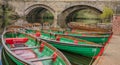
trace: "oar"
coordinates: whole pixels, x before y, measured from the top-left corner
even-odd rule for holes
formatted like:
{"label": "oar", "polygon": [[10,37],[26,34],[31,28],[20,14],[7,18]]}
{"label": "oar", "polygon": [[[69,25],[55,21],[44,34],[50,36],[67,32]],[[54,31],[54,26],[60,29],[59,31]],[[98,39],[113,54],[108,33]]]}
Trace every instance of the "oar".
{"label": "oar", "polygon": [[57,56],[58,56],[56,52],[54,52],[52,56],[45,57],[41,58],[31,59],[27,61],[34,62],[41,61],[48,60],[52,59],[53,63],[57,58]]}
{"label": "oar", "polygon": [[28,49],[39,48],[41,46],[35,46],[31,47],[23,47],[11,48],[10,50],[14,51],[15,50],[19,50]]}
{"label": "oar", "polygon": [[28,61],[33,62],[41,61],[46,60],[52,59],[53,57],[51,55],[50,57],[46,57],[33,59],[28,60]]}

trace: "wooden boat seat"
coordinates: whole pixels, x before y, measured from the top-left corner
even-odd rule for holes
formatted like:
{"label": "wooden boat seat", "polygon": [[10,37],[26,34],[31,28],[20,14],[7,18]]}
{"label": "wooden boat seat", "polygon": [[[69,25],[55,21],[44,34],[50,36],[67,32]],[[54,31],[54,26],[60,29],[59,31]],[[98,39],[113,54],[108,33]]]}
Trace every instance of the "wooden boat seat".
{"label": "wooden boat seat", "polygon": [[28,41],[28,38],[7,38],[5,39],[7,44],[23,44]]}
{"label": "wooden boat seat", "polygon": [[34,65],[42,65],[44,64],[40,61],[36,62],[33,62]]}
{"label": "wooden boat seat", "polygon": [[[5,39],[7,44],[14,45],[14,47],[11,47],[11,51],[13,52],[20,57],[24,59],[29,61],[30,60],[34,59],[38,59],[38,60],[37,62],[33,62],[34,65],[43,65],[43,64],[40,60],[41,59],[39,59],[38,58],[34,51],[30,49],[36,48],[40,48],[42,51],[44,48],[44,44],[42,43],[41,45],[43,46],[39,46],[27,47],[25,44],[26,41],[27,43],[28,38],[7,38]],[[49,59],[49,57],[47,58],[41,58],[42,59],[41,60],[45,60]],[[50,57],[51,59],[54,57]]]}
{"label": "wooden boat seat", "polygon": [[28,38],[6,38],[5,40],[8,45],[9,43],[11,47],[14,47],[17,46],[15,47],[20,46],[24,46],[25,42],[29,41],[28,40]]}
{"label": "wooden boat seat", "polygon": [[[36,48],[40,48],[40,46],[26,47],[25,46],[27,45],[23,44],[16,44],[15,43],[15,48],[11,48],[11,49],[15,54],[20,56],[21,57],[26,60],[37,59],[38,59],[37,55],[30,49]],[[40,61],[36,62],[33,62],[34,65],[42,65],[44,64]],[[17,48],[16,46],[17,45]],[[20,47],[20,45],[21,45],[21,46]]]}
{"label": "wooden boat seat", "polygon": [[14,44],[15,47],[25,47],[25,44]]}
{"label": "wooden boat seat", "polygon": [[39,48],[41,46],[37,46],[29,47],[23,47],[25,46],[21,47],[11,48],[12,52],[14,50],[21,50],[28,49]]}
{"label": "wooden boat seat", "polygon": [[55,57],[54,53],[53,56],[40,58],[37,58],[29,60],[31,63],[32,61],[34,65],[42,65],[44,64],[40,61],[48,60],[52,59],[54,63],[55,59],[56,61],[57,55]]}
{"label": "wooden boat seat", "polygon": [[41,58],[30,59],[29,61],[31,62],[35,62],[39,61],[48,60],[52,59],[53,63],[56,59],[57,57],[57,55],[55,51],[52,56],[45,57]]}
{"label": "wooden boat seat", "polygon": [[30,49],[26,49],[24,50],[18,50],[12,51],[17,55],[18,55],[23,58],[27,60],[28,59],[32,59],[37,58],[36,54],[31,50]]}
{"label": "wooden boat seat", "polygon": [[51,55],[50,57],[46,57],[40,58],[31,59],[28,61],[34,62],[46,60],[52,59],[53,57]]}

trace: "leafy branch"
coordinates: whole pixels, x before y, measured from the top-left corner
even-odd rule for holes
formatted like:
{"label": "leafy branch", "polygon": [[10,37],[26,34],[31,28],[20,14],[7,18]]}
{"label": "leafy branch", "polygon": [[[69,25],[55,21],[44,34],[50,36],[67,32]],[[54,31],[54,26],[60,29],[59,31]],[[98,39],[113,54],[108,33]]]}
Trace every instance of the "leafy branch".
{"label": "leafy branch", "polygon": [[100,16],[100,17],[103,23],[104,22],[110,22],[111,17],[112,17],[114,12],[113,11],[112,9],[108,7],[104,7],[103,10],[103,12]]}

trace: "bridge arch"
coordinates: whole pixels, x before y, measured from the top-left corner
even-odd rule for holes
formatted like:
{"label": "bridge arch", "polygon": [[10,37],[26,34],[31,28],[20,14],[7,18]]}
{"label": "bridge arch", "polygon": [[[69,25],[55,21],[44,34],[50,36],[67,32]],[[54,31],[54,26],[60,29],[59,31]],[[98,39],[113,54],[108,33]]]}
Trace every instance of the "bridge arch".
{"label": "bridge arch", "polygon": [[[81,11],[79,10],[90,9],[98,13],[99,14],[103,13],[102,12],[101,10],[95,7],[87,5],[75,5],[70,7],[69,7],[63,10],[59,16],[58,17],[58,25],[62,27],[67,27],[67,23],[71,21],[70,19],[71,19],[73,14],[76,12]],[[62,24],[61,25],[61,23],[62,23]]]}
{"label": "bridge arch", "polygon": [[[43,4],[36,4],[34,5],[33,5],[29,7],[25,10],[26,20],[29,22],[38,22],[43,23],[43,20],[40,20],[41,17],[45,15],[46,14],[42,14],[45,13],[49,14],[54,20],[54,17],[55,13],[54,15],[55,10],[48,6]],[[45,22],[45,21],[44,20],[44,22]]]}

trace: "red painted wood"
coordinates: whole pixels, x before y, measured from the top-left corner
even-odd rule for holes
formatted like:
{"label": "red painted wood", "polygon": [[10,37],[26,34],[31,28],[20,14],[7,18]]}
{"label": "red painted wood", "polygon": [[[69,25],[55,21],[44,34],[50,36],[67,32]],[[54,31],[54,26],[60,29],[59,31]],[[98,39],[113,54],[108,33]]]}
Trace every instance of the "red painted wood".
{"label": "red painted wood", "polygon": [[77,44],[78,44],[79,41],[78,40],[74,40],[74,43]]}
{"label": "red painted wood", "polygon": [[101,49],[98,55],[94,57],[96,59],[103,54],[104,50],[105,50],[105,46],[108,44],[109,44],[111,37],[112,39],[113,32],[108,39],[108,40]]}
{"label": "red painted wood", "polygon": [[58,56],[56,52],[54,52],[52,60],[53,60],[53,62],[57,59],[57,55]]}
{"label": "red painted wood", "polygon": [[7,44],[22,44],[28,41],[28,38],[6,38],[5,40]]}
{"label": "red painted wood", "polygon": [[60,41],[60,36],[57,36],[56,41]]}
{"label": "red painted wood", "polygon": [[38,37],[40,37],[41,33],[40,32],[36,32],[35,36]]}
{"label": "red painted wood", "polygon": [[120,15],[116,15],[114,16],[113,17],[112,26],[113,30],[112,28],[113,34],[118,35],[120,35]]}
{"label": "red painted wood", "polygon": [[42,52],[44,49],[44,45],[45,47],[44,43],[41,43],[39,51]]}

